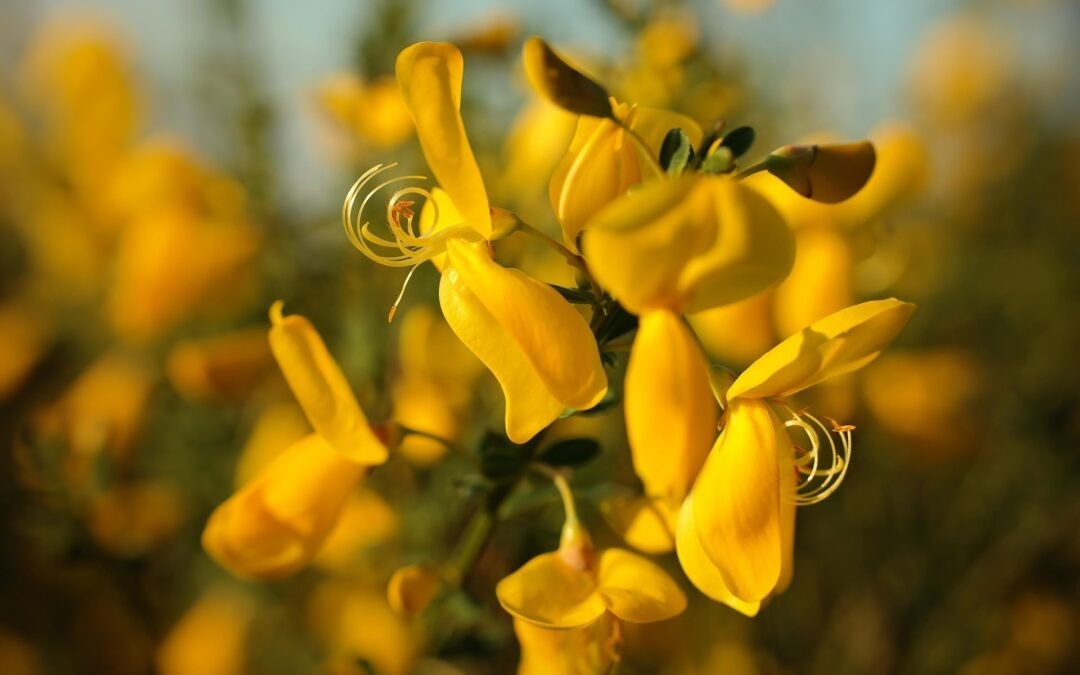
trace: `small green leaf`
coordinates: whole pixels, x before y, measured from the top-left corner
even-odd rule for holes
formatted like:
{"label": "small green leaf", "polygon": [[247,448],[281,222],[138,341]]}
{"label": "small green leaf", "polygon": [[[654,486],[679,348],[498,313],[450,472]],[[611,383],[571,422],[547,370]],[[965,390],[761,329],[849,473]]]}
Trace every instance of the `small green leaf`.
{"label": "small green leaf", "polygon": [[670,129],[664,138],[660,149],[659,158],[660,165],[671,176],[676,177],[682,174],[686,167],[692,163],[694,158],[694,151],[687,133],[681,128]]}
{"label": "small green leaf", "polygon": [[751,146],[755,138],[755,133],[754,129],[748,126],[743,126],[735,129],[724,136],[721,145],[727,148],[731,151],[732,157],[736,159],[744,154]]}
{"label": "small green leaf", "polygon": [[489,433],[485,438],[480,455],[481,472],[488,479],[497,482],[502,482],[513,478],[523,471],[530,458],[527,446],[515,445],[505,438],[498,435]]}
{"label": "small green leaf", "polygon": [[731,170],[734,166],[734,159],[731,150],[725,146],[720,145],[716,150],[706,157],[702,163],[700,168],[701,172],[709,174],[716,174],[725,173]]}
{"label": "small green leaf", "polygon": [[725,119],[717,119],[709,130],[704,136],[698,148],[697,156],[704,158],[712,147],[721,136],[726,124]]}
{"label": "small green leaf", "polygon": [[548,284],[565,299],[572,304],[595,304],[595,300],[591,294],[583,290],[564,287],[553,284]]}
{"label": "small green leaf", "polygon": [[552,466],[565,466],[574,467],[584,465],[596,458],[600,453],[600,445],[595,439],[587,438],[573,438],[560,441],[550,446],[540,454],[539,461]]}

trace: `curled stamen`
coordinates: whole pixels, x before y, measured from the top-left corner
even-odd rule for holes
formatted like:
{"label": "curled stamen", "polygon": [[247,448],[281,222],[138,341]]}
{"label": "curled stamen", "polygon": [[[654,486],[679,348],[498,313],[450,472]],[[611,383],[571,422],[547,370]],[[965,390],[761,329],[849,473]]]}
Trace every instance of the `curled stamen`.
{"label": "curled stamen", "polygon": [[[783,497],[799,505],[813,504],[824,500],[838,489],[846,474],[850,461],[853,444],[852,432],[855,426],[840,424],[828,417],[831,428],[806,410],[795,411],[783,403],[782,408],[791,416],[784,422],[785,427],[797,429],[805,435],[811,446],[807,449],[802,444],[793,443],[795,469],[799,478],[793,493]],[[829,455],[823,458],[823,452]]]}
{"label": "curled stamen", "polygon": [[[395,167],[396,163],[386,165],[377,164],[360,176],[347,193],[342,210],[342,222],[349,241],[364,255],[375,262],[389,267],[413,267],[443,252],[449,239],[453,237],[472,236],[472,230],[464,223],[442,228],[437,227],[440,216],[438,204],[426,189],[412,186],[399,189],[390,196],[386,211],[386,224],[393,239],[385,238],[372,232],[370,223],[364,221],[364,212],[375,195],[388,186],[406,181],[424,181],[427,177],[416,175],[399,176],[385,180],[372,188],[365,190],[376,177]],[[428,234],[417,232],[415,204],[417,199],[405,199],[406,195],[418,197],[433,209],[432,226]],[[356,203],[362,193],[363,198],[357,208]]]}

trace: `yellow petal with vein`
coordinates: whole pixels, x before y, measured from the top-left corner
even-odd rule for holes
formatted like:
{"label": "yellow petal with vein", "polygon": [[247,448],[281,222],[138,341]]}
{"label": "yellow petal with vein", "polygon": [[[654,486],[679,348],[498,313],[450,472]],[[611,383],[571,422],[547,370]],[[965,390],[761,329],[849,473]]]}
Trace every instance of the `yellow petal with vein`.
{"label": "yellow petal with vein", "polygon": [[714,220],[698,226],[701,253],[688,264],[679,281],[679,294],[686,299],[685,312],[689,313],[729,304],[751,296],[784,279],[792,267],[794,256],[794,241],[789,228],[779,212],[763,197],[755,191],[732,180],[721,177],[702,178],[697,189],[706,198],[701,205],[693,202],[693,208],[699,209],[698,218]]}
{"label": "yellow petal with vein", "polygon": [[386,447],[373,432],[345,377],[316,330],[306,318],[298,315],[282,316],[283,302],[277,301],[270,310],[272,325],[269,334],[271,348],[284,376],[311,424],[335,449],[351,460],[368,466],[381,464],[386,461],[388,454]]}
{"label": "yellow petal with vein", "polygon": [[501,580],[496,587],[496,595],[501,605],[514,616],[544,627],[555,628],[574,628],[588,625],[602,616],[606,610],[605,602],[596,591],[596,581],[588,571],[579,570],[566,563],[557,551],[537,556],[513,573]]}
{"label": "yellow petal with vein", "polygon": [[718,568],[706,554],[699,538],[694,512],[693,497],[689,497],[683,504],[678,517],[676,540],[676,551],[681,565],[686,575],[696,588],[711,599],[723,603],[749,617],[755,616],[760,609],[761,601],[745,601],[735,596],[728,588]]}
{"label": "yellow petal with vein", "polygon": [[466,134],[460,112],[463,59],[456,47],[447,43],[421,42],[408,47],[399,54],[396,65],[396,76],[407,106],[413,119],[424,155],[440,186],[446,190],[471,227],[484,237],[490,237],[492,230],[488,199],[481,175]]}
{"label": "yellow petal with vein", "polygon": [[743,372],[728,391],[728,398],[786,397],[824,380],[855,371],[874,360],[902,329],[914,311],[915,305],[892,298],[858,304],[825,317],[786,339],[761,357]]}
{"label": "yellow petal with vein", "polygon": [[635,623],[642,623],[666,620],[683,612],[686,606],[686,595],[664,570],[643,557],[622,549],[614,548],[604,550],[600,555],[598,572],[599,592],[610,612],[620,619]]}
{"label": "yellow petal with vein", "polygon": [[686,496],[716,436],[717,407],[708,379],[708,363],[699,345],[681,318],[669,311],[657,310],[642,315],[627,367],[625,383],[625,411],[628,436],[634,468],[650,496],[667,497],[679,500]]}
{"label": "yellow petal with vein", "polygon": [[654,554],[666,553],[674,549],[675,543],[674,537],[676,521],[681,501],[662,498],[652,498],[644,496],[630,497],[623,496],[604,501],[601,506],[603,515],[610,526],[632,547],[645,553]]}
{"label": "yellow petal with vein", "polygon": [[779,464],[783,444],[791,445],[786,430],[765,402],[736,399],[730,402],[726,415],[725,428],[705,464],[692,492],[694,513],[700,543],[707,556],[716,566],[727,588],[738,598],[746,602],[760,601],[772,593],[781,575],[783,552],[781,525],[781,492]]}
{"label": "yellow petal with vein", "polygon": [[465,346],[476,355],[495,376],[501,386],[505,399],[505,423],[507,435],[515,443],[524,443],[556,419],[566,408],[546,388],[530,362],[508,333],[477,298],[455,269],[450,269],[442,274],[439,291],[441,308],[448,324]]}
{"label": "yellow petal with vein", "polygon": [[691,258],[701,250],[699,232],[702,228],[701,211],[688,203],[692,198],[697,181],[692,177],[686,177],[675,181],[659,180],[648,182],[633,192],[614,201],[590,219],[582,236],[582,249],[598,282],[632,312],[639,315],[650,308],[676,308],[680,303],[679,279]]}
{"label": "yellow petal with vein", "polygon": [[517,270],[502,267],[492,260],[485,245],[453,240],[448,243],[448,252],[454,276],[465,287],[501,328],[501,332],[510,341],[500,340],[504,347],[518,349],[551,396],[565,407],[586,410],[597,404],[607,391],[607,382],[594,337],[583,317],[561,296],[550,287]]}

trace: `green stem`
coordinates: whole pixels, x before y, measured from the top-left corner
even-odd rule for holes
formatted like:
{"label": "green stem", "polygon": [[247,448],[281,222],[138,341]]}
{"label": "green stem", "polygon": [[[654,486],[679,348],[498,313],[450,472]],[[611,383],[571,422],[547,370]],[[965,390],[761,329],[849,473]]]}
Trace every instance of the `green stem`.
{"label": "green stem", "polygon": [[487,542],[493,529],[495,521],[494,511],[489,505],[484,505],[475,511],[463,531],[458,545],[446,566],[444,576],[451,585],[458,587],[463,583],[465,576],[472,568]]}
{"label": "green stem", "polygon": [[770,160],[771,156],[764,160],[736,174],[735,179],[741,181],[755,174],[769,169],[771,165]]}
{"label": "green stem", "polygon": [[449,451],[464,458],[475,466],[478,466],[478,460],[474,454],[468,451],[460,445],[448,439],[442,437],[435,434],[416,429],[399,424],[399,426],[403,435],[413,435],[433,440],[441,444]]}

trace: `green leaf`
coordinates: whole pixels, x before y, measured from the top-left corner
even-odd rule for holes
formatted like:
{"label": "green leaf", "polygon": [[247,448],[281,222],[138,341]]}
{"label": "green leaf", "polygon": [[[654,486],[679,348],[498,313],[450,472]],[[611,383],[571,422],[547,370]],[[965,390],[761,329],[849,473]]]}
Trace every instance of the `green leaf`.
{"label": "green leaf", "polygon": [[573,438],[560,441],[550,446],[540,454],[539,461],[552,466],[565,466],[574,467],[584,465],[596,458],[600,453],[601,449],[599,443],[593,438]]}
{"label": "green leaf", "polygon": [[753,128],[748,126],[743,126],[735,129],[724,136],[720,146],[728,148],[731,151],[732,157],[736,159],[744,154],[751,146],[755,138],[755,132]]}
{"label": "green leaf", "polygon": [[596,304],[593,296],[589,293],[580,289],[574,289],[552,284],[548,284],[565,299],[572,304]]}
{"label": "green leaf", "polygon": [[504,437],[490,433],[485,437],[480,456],[481,472],[488,479],[497,482],[508,481],[521,473],[530,459],[528,446],[514,444]]}
{"label": "green leaf", "polygon": [[685,168],[693,162],[694,156],[694,151],[687,133],[681,127],[670,130],[664,137],[659,154],[659,162],[669,175],[675,177],[681,175]]}
{"label": "green leaf", "polygon": [[729,172],[734,166],[734,159],[731,150],[725,146],[721,145],[713,152],[705,158],[700,167],[701,172],[709,174],[717,174]]}
{"label": "green leaf", "polygon": [[721,138],[723,130],[726,124],[724,119],[717,119],[709,130],[704,136],[698,148],[697,156],[704,158],[708,153],[717,140]]}

